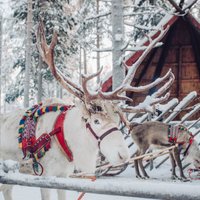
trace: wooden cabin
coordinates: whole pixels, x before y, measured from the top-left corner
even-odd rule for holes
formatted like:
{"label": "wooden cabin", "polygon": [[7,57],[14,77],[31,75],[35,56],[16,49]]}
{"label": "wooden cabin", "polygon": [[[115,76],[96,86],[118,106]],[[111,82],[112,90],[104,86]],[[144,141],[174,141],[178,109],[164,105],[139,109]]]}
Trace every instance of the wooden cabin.
{"label": "wooden cabin", "polygon": [[[144,59],[135,76],[131,84],[134,86],[144,85],[151,82],[157,78],[164,75],[168,71],[170,67],[175,76],[175,81],[171,89],[171,99],[175,97],[181,100],[189,93],[192,91],[196,91],[198,94],[198,98],[200,95],[200,23],[189,13],[184,16],[169,16],[168,18],[164,18],[159,25],[165,27],[170,26],[165,36],[161,40],[160,42],[163,42],[163,45],[157,48],[153,48]],[[144,100],[145,96],[148,94],[152,94],[156,89],[155,87],[146,93],[141,94],[131,93],[126,94],[134,100],[134,105],[136,105]],[[138,51],[133,54],[126,60],[126,65],[131,66],[141,55],[143,51]],[[112,86],[112,79],[111,77],[105,81],[103,85],[103,90],[106,91],[110,90]],[[158,32],[154,32],[149,36],[153,39],[158,36]],[[144,41],[143,45],[148,44],[148,43]],[[197,116],[200,117],[200,114]]]}

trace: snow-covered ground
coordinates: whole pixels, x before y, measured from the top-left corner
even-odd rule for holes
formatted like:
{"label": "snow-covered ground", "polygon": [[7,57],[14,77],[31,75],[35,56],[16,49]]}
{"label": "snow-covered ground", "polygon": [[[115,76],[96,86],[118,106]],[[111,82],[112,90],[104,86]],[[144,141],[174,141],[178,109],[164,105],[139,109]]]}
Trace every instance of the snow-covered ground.
{"label": "snow-covered ground", "polygon": [[[116,183],[120,186],[126,185],[129,187],[133,184],[133,187],[138,187],[142,189],[140,190],[145,190],[150,189],[151,192],[156,192],[163,191],[163,188],[172,186],[171,188],[176,194],[181,194],[185,192],[188,194],[199,195],[200,200],[200,190],[198,189],[200,185],[200,180],[194,180],[186,182],[182,182],[178,180],[171,180],[171,170],[170,172],[171,166],[169,159],[157,169],[154,167],[164,159],[167,155],[164,155],[156,159],[153,163],[154,166],[153,170],[150,170],[148,166],[147,171],[151,178],[147,180],[139,180],[135,178],[135,169],[129,166],[124,172],[117,176],[111,177],[104,177],[100,179],[104,179],[105,183],[112,182]],[[14,186],[13,194],[14,200],[41,200],[40,189],[31,187]],[[103,200],[101,199],[108,200],[141,200],[141,198],[134,197],[116,196],[107,195],[93,194],[84,194],[83,200]],[[67,199],[72,200],[77,200],[80,193],[73,191],[67,191]],[[51,200],[57,200],[57,194],[55,189],[51,189]],[[135,144],[131,149],[132,154],[135,150]],[[2,193],[0,193],[0,200],[4,200]],[[200,141],[200,135],[196,136],[197,141]],[[188,173],[186,168],[185,173],[186,177],[188,177]],[[188,162],[183,161],[183,166]],[[165,193],[172,192],[172,191],[165,191]],[[178,169],[176,174],[179,175]],[[196,129],[192,129],[193,132]],[[125,140],[129,143],[130,141]],[[189,168],[193,166],[189,166]],[[143,198],[143,200],[147,198]]]}
{"label": "snow-covered ground", "polygon": [[[135,184],[135,187],[143,188],[151,191],[155,189],[155,192],[163,191],[163,188],[170,186],[172,186],[173,190],[164,192],[173,192],[181,194],[185,192],[188,194],[196,194],[198,195],[200,191],[198,189],[200,184],[200,180],[189,181],[187,182],[182,182],[178,180],[174,181],[170,180],[170,164],[169,160],[157,169],[147,170],[151,178],[148,180],[139,180],[135,178],[135,174],[134,169],[130,167],[124,172],[118,176],[109,178],[105,177],[103,178],[106,183],[112,181],[120,185],[126,184],[130,185]],[[40,200],[41,198],[39,188],[25,187],[19,186],[15,186],[13,192],[14,200]],[[107,195],[91,194],[85,194],[82,200],[103,200],[101,199],[108,200],[141,200],[141,198],[132,197],[114,196]],[[72,200],[77,200],[80,193],[78,192],[67,191],[67,199]],[[57,200],[57,195],[56,190],[52,189],[51,192],[51,200]],[[164,158],[162,156],[154,162],[155,165]],[[2,195],[0,192],[0,200],[4,200]],[[188,176],[186,169],[185,175]]]}

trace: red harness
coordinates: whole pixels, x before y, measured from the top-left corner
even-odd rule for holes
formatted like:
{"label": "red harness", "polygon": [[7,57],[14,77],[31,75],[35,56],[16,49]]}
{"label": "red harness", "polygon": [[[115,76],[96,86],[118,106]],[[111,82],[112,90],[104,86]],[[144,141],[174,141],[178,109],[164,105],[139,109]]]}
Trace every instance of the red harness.
{"label": "red harness", "polygon": [[61,149],[65,154],[69,162],[73,161],[73,156],[71,151],[67,143],[67,142],[64,137],[64,122],[66,115],[67,111],[60,113],[56,120],[56,121],[54,125],[54,130],[58,130],[55,135],[55,137],[58,142],[60,147],[61,147]]}
{"label": "red harness", "polygon": [[186,131],[189,133],[190,137],[188,141],[183,141],[177,142],[177,140],[179,136],[180,133],[181,135],[181,131],[184,130],[186,129],[185,128],[180,126],[176,126],[172,127],[173,126],[169,125],[168,134],[168,140],[169,142],[174,144],[178,144],[180,148],[181,148],[183,144],[187,143],[188,144],[185,151],[183,152],[184,158],[188,153],[188,151],[190,147],[194,141],[194,137],[187,129]]}
{"label": "red harness", "polygon": [[37,160],[44,156],[45,152],[49,150],[51,147],[51,137],[54,136],[54,137],[58,143],[69,162],[73,161],[73,156],[71,151],[64,137],[64,121],[68,110],[71,109],[71,106],[68,106],[65,111],[61,112],[58,116],[55,122],[53,130],[49,133],[43,133],[36,141],[35,138],[31,138],[31,140],[27,142],[28,146],[24,145],[23,149],[24,155],[24,159],[26,156],[26,151],[28,151],[31,153],[31,157],[36,159]]}

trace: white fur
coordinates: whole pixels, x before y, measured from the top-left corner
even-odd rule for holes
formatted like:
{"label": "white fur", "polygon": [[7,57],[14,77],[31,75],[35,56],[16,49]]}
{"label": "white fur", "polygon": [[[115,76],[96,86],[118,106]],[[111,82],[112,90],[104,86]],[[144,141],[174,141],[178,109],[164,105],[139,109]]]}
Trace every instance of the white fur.
{"label": "white fur", "polygon": [[[97,156],[99,150],[97,141],[91,133],[86,129],[85,120],[87,120],[97,135],[101,135],[109,129],[117,126],[117,123],[114,121],[110,111],[105,114],[104,113],[92,114],[88,113],[84,105],[80,101],[74,108],[68,111],[64,123],[64,130],[65,138],[73,154],[74,160],[73,162],[69,162],[61,150],[60,150],[58,145],[54,138],[52,137],[51,148],[40,161],[44,168],[44,175],[51,176],[65,177],[71,174],[75,168],[82,171],[91,173],[95,172]],[[17,138],[18,134],[18,124],[24,113],[24,109],[20,111],[2,116],[0,120],[1,124],[1,140],[0,149],[1,155],[0,159],[10,159],[19,161],[22,161],[22,151],[18,147],[18,142]],[[122,135],[120,131],[115,131],[103,139],[100,146],[102,152],[111,164],[115,164],[120,163],[129,159],[129,155],[128,148],[125,143]],[[38,121],[36,133],[37,138],[42,134],[52,131],[54,123],[60,112],[50,112],[40,117]],[[43,105],[47,105],[55,103],[65,103],[56,99],[46,101]],[[48,195],[45,189],[42,189],[42,200],[49,200]],[[63,193],[59,191],[58,196],[59,200],[65,199]],[[5,195],[5,200],[9,200],[10,199],[9,195]],[[100,123],[99,125],[94,123],[97,118]],[[8,194],[10,192],[4,192],[4,194]]]}
{"label": "white fur", "polygon": [[200,151],[198,145],[199,144],[195,141],[194,140],[188,151],[188,153],[185,159],[186,162],[191,162],[194,166],[196,168],[200,169]]}

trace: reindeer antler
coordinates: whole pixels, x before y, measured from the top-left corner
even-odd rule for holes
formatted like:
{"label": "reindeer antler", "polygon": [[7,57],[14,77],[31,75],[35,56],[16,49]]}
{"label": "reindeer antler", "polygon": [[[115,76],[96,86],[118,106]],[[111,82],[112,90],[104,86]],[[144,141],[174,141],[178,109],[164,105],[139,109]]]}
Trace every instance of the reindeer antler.
{"label": "reindeer antler", "polygon": [[[133,77],[134,77],[137,70],[145,56],[146,56],[155,45],[156,43],[162,39],[168,30],[169,29],[169,25],[166,29],[161,28],[160,33],[156,39],[152,40],[149,41],[149,45],[147,47],[144,51],[140,58],[130,67],[126,76],[122,84],[112,92],[103,92],[100,90],[95,94],[94,98],[98,97],[99,98],[109,100],[124,100],[131,101],[133,100],[126,96],[125,97],[124,93],[129,91],[132,92],[143,92],[150,89],[155,86],[159,84],[165,80],[169,78],[168,84],[169,82],[169,85],[173,83],[173,78],[171,78],[169,77],[173,77],[173,74],[170,69],[165,76],[161,78],[156,79],[155,81],[147,85],[138,87],[133,87],[129,85],[131,84]],[[128,68],[125,63],[123,63],[127,69],[128,69]]]}
{"label": "reindeer antler", "polygon": [[154,110],[154,108],[152,106],[156,104],[165,102],[169,97],[170,96],[170,92],[168,92],[163,96],[162,96],[171,86],[172,85],[175,78],[173,74],[174,73],[170,73],[170,77],[168,81],[158,90],[150,96],[147,96],[143,102],[138,105],[134,107],[133,106],[121,107],[121,110],[124,112],[134,113],[145,112],[153,112]]}
{"label": "reindeer antler", "polygon": [[[51,42],[49,46],[47,44],[45,35],[44,30],[44,26],[42,22],[39,23],[37,34],[37,46],[40,53],[43,59],[49,67],[53,75],[64,88],[87,104],[94,100],[120,100],[133,101],[129,97],[125,96],[125,92],[131,91],[134,92],[142,92],[148,90],[162,82],[169,79],[166,84],[168,85],[172,84],[173,80],[173,75],[170,69],[166,75],[161,78],[156,79],[155,81],[147,85],[138,87],[134,87],[130,86],[132,80],[134,76],[136,71],[141,63],[143,59],[155,45],[165,34],[167,31],[167,29],[160,31],[160,35],[154,40],[151,40],[147,48],[143,53],[141,57],[135,62],[133,66],[131,66],[126,77],[121,85],[112,92],[102,92],[101,85],[98,90],[92,92],[87,88],[87,84],[89,80],[93,79],[94,77],[99,76],[102,71],[102,67],[98,72],[88,76],[82,74],[82,87],[76,84],[63,74],[60,70],[55,67],[54,60],[54,49],[57,43],[57,34],[58,33],[54,32]],[[167,96],[162,98],[165,99]]]}
{"label": "reindeer antler", "polygon": [[57,43],[57,33],[55,32],[54,31],[53,36],[51,42],[49,46],[47,44],[44,30],[44,26],[42,22],[40,21],[38,28],[37,35],[36,34],[37,40],[37,46],[41,56],[43,60],[49,67],[53,75],[62,86],[71,93],[80,99],[83,100],[84,92],[83,92],[81,87],[74,83],[68,78],[63,75],[58,69],[56,69],[54,62],[54,49]]}

